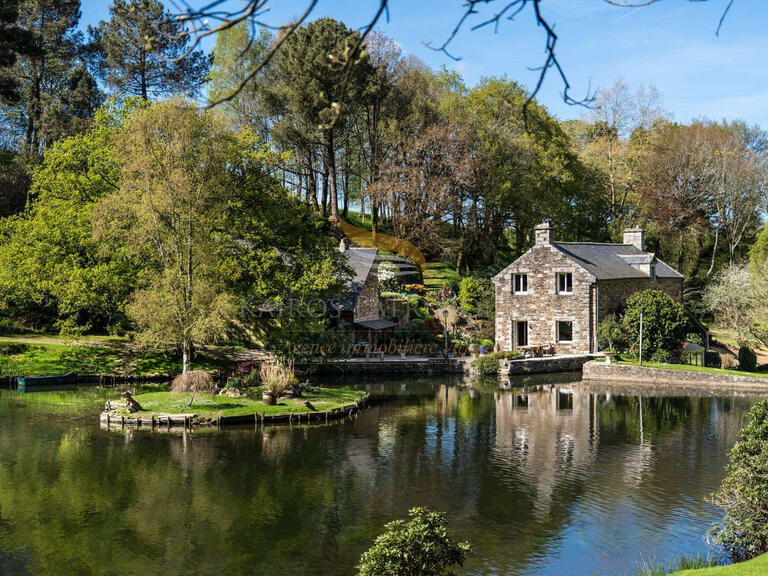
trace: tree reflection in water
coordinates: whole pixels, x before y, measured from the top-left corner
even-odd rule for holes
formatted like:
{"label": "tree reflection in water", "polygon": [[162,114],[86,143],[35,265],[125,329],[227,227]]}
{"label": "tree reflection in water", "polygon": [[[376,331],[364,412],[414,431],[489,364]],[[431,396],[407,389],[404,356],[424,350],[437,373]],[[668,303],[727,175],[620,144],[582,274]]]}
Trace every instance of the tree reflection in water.
{"label": "tree reflection in water", "polygon": [[389,382],[354,382],[387,399],[352,420],[325,426],[200,430],[185,434],[143,431],[109,432],[99,428],[96,416],[104,396],[92,391],[76,393],[68,410],[61,407],[68,399],[0,393],[0,572],[4,574],[352,574],[358,558],[386,523],[417,504],[447,512],[452,533],[471,542],[475,551],[464,572],[471,574],[583,574],[627,572],[654,553],[661,561],[703,549],[702,535],[717,513],[703,499],[718,485],[726,459],[753,399],[679,396],[675,392],[589,387],[566,377],[513,381],[501,391],[497,381],[478,381],[467,387],[439,378]]}

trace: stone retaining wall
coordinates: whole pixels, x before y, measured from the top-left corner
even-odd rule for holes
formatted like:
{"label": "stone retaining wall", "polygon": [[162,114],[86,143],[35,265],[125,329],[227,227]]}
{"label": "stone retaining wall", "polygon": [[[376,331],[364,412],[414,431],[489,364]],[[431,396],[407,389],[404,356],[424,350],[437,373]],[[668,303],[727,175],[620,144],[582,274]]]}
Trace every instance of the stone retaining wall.
{"label": "stone retaining wall", "polygon": [[768,393],[768,378],[763,378],[724,373],[714,373],[635,366],[631,365],[609,364],[602,362],[588,362],[583,367],[583,382],[638,383],[656,385],[670,385],[687,387],[710,388],[717,388],[733,391],[752,391]]}
{"label": "stone retaining wall", "polygon": [[538,374],[568,372],[576,372],[581,371],[583,366],[591,360],[596,359],[596,355],[575,355],[573,356],[558,356],[547,358],[534,358],[510,361],[507,369],[502,366],[502,374],[515,375]]}
{"label": "stone retaining wall", "polygon": [[348,362],[340,361],[295,364],[294,369],[298,376],[322,375],[363,374],[391,376],[406,375],[469,374],[471,369],[471,359],[431,359],[427,361],[403,361],[381,360],[353,361]]}

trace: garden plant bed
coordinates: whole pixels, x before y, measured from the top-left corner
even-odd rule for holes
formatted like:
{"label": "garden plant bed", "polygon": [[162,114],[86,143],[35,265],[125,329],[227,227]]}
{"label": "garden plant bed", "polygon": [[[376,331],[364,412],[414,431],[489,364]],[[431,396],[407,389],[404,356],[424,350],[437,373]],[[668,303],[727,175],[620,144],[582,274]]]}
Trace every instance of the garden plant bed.
{"label": "garden plant bed", "polygon": [[[264,404],[261,400],[248,397],[234,398],[220,395],[196,394],[193,404],[188,408],[190,394],[173,394],[167,391],[149,392],[132,396],[144,409],[137,412],[130,413],[123,408],[120,400],[113,401],[116,408],[102,412],[100,419],[102,424],[148,428],[161,427],[215,426],[233,424],[301,423],[322,422],[345,417],[357,412],[369,404],[369,396],[366,392],[345,388],[314,388],[299,398],[282,397],[275,406]],[[313,408],[306,406],[307,401]]]}

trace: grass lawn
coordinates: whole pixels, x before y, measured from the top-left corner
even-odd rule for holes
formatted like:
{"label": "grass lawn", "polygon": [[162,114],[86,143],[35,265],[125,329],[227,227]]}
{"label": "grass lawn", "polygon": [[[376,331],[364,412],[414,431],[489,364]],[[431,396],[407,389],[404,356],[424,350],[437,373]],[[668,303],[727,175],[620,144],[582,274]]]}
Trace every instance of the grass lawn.
{"label": "grass lawn", "polygon": [[687,570],[675,573],[673,576],[763,576],[768,574],[768,555],[764,555],[750,561],[742,563],[724,566],[694,570]]}
{"label": "grass lawn", "polygon": [[[50,344],[42,343],[38,340],[28,343],[21,339],[2,339],[0,343],[0,375],[46,375],[72,372],[83,373],[133,374],[176,373],[181,372],[181,359],[175,352],[159,350],[143,350],[134,346],[81,345],[69,343]],[[194,363],[195,368],[213,370],[221,368],[220,362],[198,355]]]}
{"label": "grass lawn", "polygon": [[436,291],[446,284],[458,284],[461,278],[455,271],[455,266],[449,263],[441,262],[431,262],[427,264],[427,269],[424,275],[424,283],[428,290],[432,291]]}
{"label": "grass lawn", "polygon": [[311,391],[305,392],[303,398],[282,398],[277,405],[265,405],[260,398],[232,398],[219,395],[214,397],[210,394],[196,394],[192,406],[188,408],[189,394],[176,395],[166,391],[149,392],[138,394],[134,397],[144,410],[130,414],[134,417],[163,413],[193,413],[199,416],[210,417],[218,414],[225,417],[258,414],[263,412],[267,415],[307,413],[312,411],[303,404],[307,400],[319,411],[326,411],[355,403],[364,396],[365,392],[343,388],[312,388]]}
{"label": "grass lawn", "polygon": [[[672,370],[702,372],[716,374],[756,377],[761,378],[768,378],[768,373],[764,372],[750,372],[735,370],[729,370],[707,367],[698,366],[683,364],[666,364],[644,361],[642,367],[658,368]],[[638,366],[637,361],[614,361],[614,363],[622,365],[629,365]]]}

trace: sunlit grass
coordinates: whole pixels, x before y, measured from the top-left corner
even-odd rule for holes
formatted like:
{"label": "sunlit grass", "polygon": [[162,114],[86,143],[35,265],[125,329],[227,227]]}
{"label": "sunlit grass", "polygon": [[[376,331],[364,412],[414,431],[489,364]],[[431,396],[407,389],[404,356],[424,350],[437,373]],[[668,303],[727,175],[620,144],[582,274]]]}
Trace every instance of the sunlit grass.
{"label": "sunlit grass", "polygon": [[188,407],[191,394],[173,394],[168,391],[159,391],[137,394],[134,398],[144,410],[131,415],[135,416],[150,417],[153,414],[166,413],[193,413],[203,416],[220,415],[226,417],[259,414],[273,415],[278,414],[300,414],[314,411],[304,405],[308,400],[316,410],[321,412],[330,410],[355,403],[363,397],[364,392],[345,388],[313,388],[300,398],[281,398],[276,406],[262,403],[260,396],[254,397],[233,398],[207,393],[195,394],[192,405]]}
{"label": "sunlit grass", "polygon": [[[768,373],[764,372],[751,372],[736,370],[731,370],[684,364],[666,364],[647,361],[643,361],[643,367],[657,368],[680,371],[689,371],[734,376],[747,376],[761,378],[768,378]],[[614,364],[638,366],[637,360],[614,360]]]}

